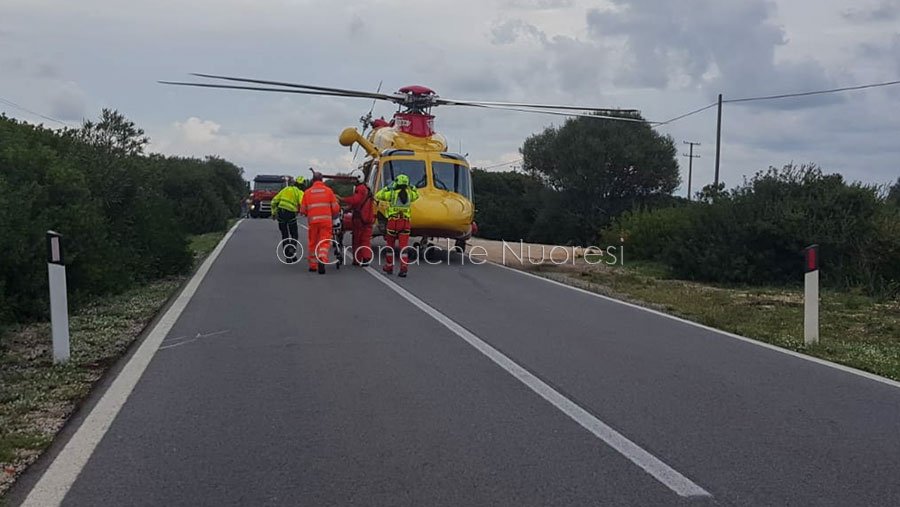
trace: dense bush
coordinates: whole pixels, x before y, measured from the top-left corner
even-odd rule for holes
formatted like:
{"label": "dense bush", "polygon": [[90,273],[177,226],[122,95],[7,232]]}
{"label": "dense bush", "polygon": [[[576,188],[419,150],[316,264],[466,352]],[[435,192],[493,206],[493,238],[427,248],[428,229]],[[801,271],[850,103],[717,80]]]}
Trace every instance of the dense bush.
{"label": "dense bush", "polygon": [[819,245],[823,276],[826,282],[835,287],[861,286],[872,294],[895,295],[900,287],[900,209],[891,205],[877,187],[846,183],[839,174],[825,174],[813,165],[798,167],[790,165],[779,170],[772,168],[755,176],[731,191],[709,194],[704,201],[685,206],[626,213],[605,234],[608,239],[625,236],[630,258],[654,260],[668,265],[676,276],[705,281],[751,283],[789,283],[801,280],[803,248],[814,243]]}
{"label": "dense bush", "polygon": [[[516,241],[521,240],[532,242],[555,244],[594,244],[605,222],[596,223],[586,219],[571,203],[576,200],[584,200],[584,192],[579,189],[568,190],[551,188],[543,183],[539,177],[512,171],[496,172],[473,169],[473,180],[477,222],[480,236],[488,239]],[[639,206],[646,208],[673,205],[681,200],[669,195],[652,195],[643,197],[639,202],[629,202],[627,206]]]}
{"label": "dense bush", "polygon": [[900,207],[900,177],[894,185],[890,187],[887,199],[889,203],[893,204],[895,206]]}
{"label": "dense bush", "polygon": [[516,241],[520,239],[528,239],[530,230],[534,224],[540,205],[540,195],[543,187],[537,179],[521,173],[513,172],[492,172],[476,169],[472,171],[473,187],[475,188],[474,199],[479,236],[491,239],[504,239]]}
{"label": "dense bush", "polygon": [[143,281],[186,271],[192,263],[187,246],[187,234],[223,230],[229,217],[236,216],[244,189],[241,169],[221,159],[199,160],[142,155],[147,140],[142,131],[119,114],[105,109],[98,123],[86,122],[83,127],[58,132],[0,116],[0,323],[20,322],[44,316],[48,311],[45,260],[45,231],[52,229],[63,233],[71,304],[76,305],[90,295],[118,292]]}

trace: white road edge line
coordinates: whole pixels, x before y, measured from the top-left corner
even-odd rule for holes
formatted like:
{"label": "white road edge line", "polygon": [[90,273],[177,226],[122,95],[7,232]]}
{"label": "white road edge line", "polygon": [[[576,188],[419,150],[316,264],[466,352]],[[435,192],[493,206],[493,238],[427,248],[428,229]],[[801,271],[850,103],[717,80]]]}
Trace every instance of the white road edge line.
{"label": "white road edge line", "polygon": [[61,503],[129,396],[162,342],[189,302],[207,273],[242,220],[238,220],[210,254],[163,316],[159,320],[146,338],[97,403],[24,500],[21,507],[42,507],[57,506]]}
{"label": "white road edge line", "polygon": [[617,299],[531,273],[504,265],[496,262],[490,261],[489,263],[497,267],[512,271],[521,275],[534,278],[591,296],[644,311],[712,332],[748,343],[786,354],[801,359],[832,368],[897,388],[900,388],[900,382],[868,372],[804,354],[767,343],[718,329],[672,315],[649,308]]}
{"label": "white road edge line", "polygon": [[437,321],[469,344],[591,433],[648,473],[658,481],[682,497],[711,497],[710,493],[603,422],[500,352],[451,319],[392,281],[372,267],[367,267],[366,271],[389,288]]}

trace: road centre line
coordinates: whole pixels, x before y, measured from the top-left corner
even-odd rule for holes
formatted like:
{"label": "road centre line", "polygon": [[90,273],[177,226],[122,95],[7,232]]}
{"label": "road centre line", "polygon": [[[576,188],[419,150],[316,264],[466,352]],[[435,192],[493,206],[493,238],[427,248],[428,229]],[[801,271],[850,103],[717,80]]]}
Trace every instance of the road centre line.
{"label": "road centre line", "polygon": [[451,319],[371,267],[366,267],[366,271],[393,291],[441,324],[473,347],[584,428],[628,459],[678,495],[684,497],[711,497],[710,493],[600,420],[478,337]]}
{"label": "road centre line", "polygon": [[45,507],[58,506],[62,501],[104,436],[163,341],[193,296],[211,267],[242,220],[238,220],[209,255],[169,308],[162,316],[106,391],[63,448],[48,467],[22,503],[22,507]]}

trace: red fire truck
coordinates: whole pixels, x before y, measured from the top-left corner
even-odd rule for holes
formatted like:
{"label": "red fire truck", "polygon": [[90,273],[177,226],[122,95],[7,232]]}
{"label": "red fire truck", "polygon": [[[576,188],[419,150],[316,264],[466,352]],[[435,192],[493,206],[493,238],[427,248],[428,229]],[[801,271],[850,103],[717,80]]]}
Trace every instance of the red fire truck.
{"label": "red fire truck", "polygon": [[276,175],[257,175],[253,181],[253,189],[250,195],[250,215],[252,218],[269,217],[271,213],[271,200],[280,190],[292,182],[290,176]]}

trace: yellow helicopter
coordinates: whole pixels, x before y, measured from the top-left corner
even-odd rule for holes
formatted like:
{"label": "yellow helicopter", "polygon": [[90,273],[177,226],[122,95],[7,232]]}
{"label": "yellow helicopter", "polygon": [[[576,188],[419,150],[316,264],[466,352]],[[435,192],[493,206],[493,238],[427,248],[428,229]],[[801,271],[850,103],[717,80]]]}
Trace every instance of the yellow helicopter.
{"label": "yellow helicopter", "polygon": [[[339,137],[340,145],[351,147],[358,143],[369,157],[359,166],[370,189],[375,192],[389,184],[400,174],[405,174],[418,187],[420,197],[412,206],[411,236],[422,238],[415,245],[420,248],[426,247],[433,238],[446,238],[455,242],[454,248],[463,252],[467,241],[477,230],[470,165],[462,154],[448,152],[446,138],[435,131],[431,107],[451,105],[547,114],[631,121],[644,121],[607,115],[611,112],[638,112],[630,110],[559,105],[443,99],[426,86],[406,86],[391,94],[274,81],[195,73],[197,77],[248,84],[239,85],[215,83],[159,81],[164,84],[199,87],[317,95],[388,101],[399,105],[391,120],[372,119],[372,111],[361,119],[364,133],[371,128],[366,136],[353,127],[344,128]],[[374,234],[380,235],[384,233],[386,204],[381,202]]]}

